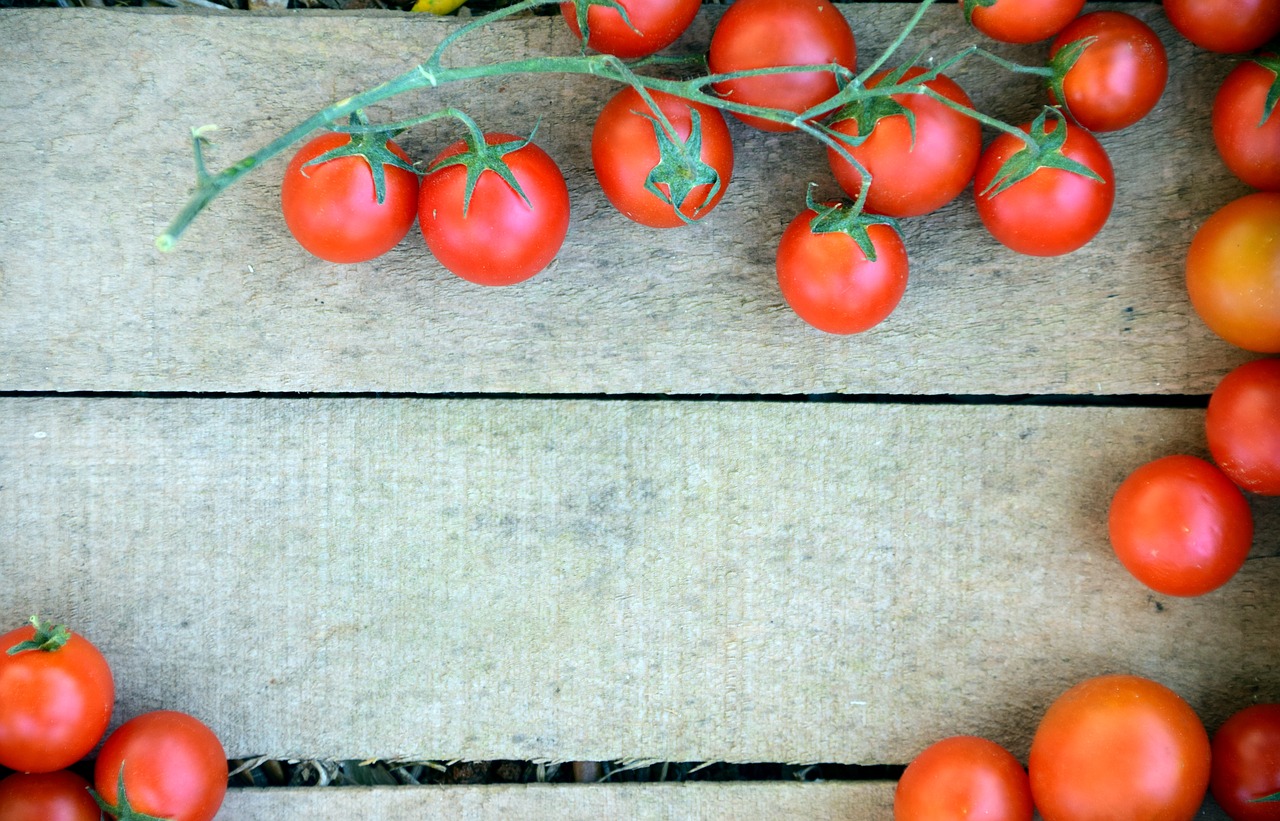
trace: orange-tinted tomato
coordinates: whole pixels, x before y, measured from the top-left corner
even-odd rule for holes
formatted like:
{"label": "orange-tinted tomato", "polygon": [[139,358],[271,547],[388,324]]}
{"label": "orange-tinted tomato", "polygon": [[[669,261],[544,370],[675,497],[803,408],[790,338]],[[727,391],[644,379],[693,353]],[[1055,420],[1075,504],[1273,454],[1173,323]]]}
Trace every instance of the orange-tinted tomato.
{"label": "orange-tinted tomato", "polygon": [[935,743],[916,757],[906,769],[897,785],[894,801],[894,821],[1032,821],[1033,809],[1027,773],[1013,755],[993,741],[973,736],[955,736]]}
{"label": "orange-tinted tomato", "polygon": [[1200,317],[1211,330],[1226,341],[1245,349],[1263,353],[1280,353],[1280,193],[1265,192],[1247,195],[1224,206],[1208,219],[1195,235],[1186,260],[1186,281],[1191,303]]}

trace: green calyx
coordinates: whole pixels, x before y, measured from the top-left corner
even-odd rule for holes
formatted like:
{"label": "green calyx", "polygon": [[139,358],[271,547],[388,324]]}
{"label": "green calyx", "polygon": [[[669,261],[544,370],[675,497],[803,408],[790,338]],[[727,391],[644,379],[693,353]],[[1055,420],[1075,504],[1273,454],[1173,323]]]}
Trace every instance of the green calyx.
{"label": "green calyx", "polygon": [[639,34],[637,27],[633,24],[625,7],[615,0],[572,0],[575,10],[575,18],[581,37],[581,47],[583,52],[587,50],[589,37],[588,14],[591,7],[596,6],[616,11],[621,17],[624,23],[633,31]]}
{"label": "green calyx", "polygon": [[972,15],[975,9],[980,7],[985,8],[993,6],[998,0],[962,0],[962,6],[965,19],[967,23],[972,24]]}
{"label": "green calyx", "polygon": [[[857,124],[857,137],[837,132],[832,133],[840,140],[852,146],[856,146],[868,138],[878,122],[882,119],[894,116],[902,116],[906,118],[910,131],[912,149],[916,139],[916,121],[914,112],[888,95],[880,94],[868,94],[842,107],[833,117],[832,122],[852,120]],[[881,79],[879,86],[897,86],[911,65],[903,65]],[[917,91],[912,91],[910,87],[901,93],[923,93],[922,83]]]}
{"label": "green calyx", "polygon": [[537,131],[537,124],[527,138],[492,144],[487,143],[485,136],[476,123],[467,115],[456,111],[452,114],[462,121],[467,129],[465,150],[433,163],[428,169],[428,173],[450,166],[462,166],[466,171],[467,176],[465,185],[463,213],[465,219],[478,180],[486,170],[496,174],[532,209],[532,204],[521,188],[510,167],[503,157],[530,144]]}
{"label": "green calyx", "polygon": [[[702,143],[702,123],[700,113],[696,108],[690,107],[690,135],[683,140],[661,113],[656,116],[646,112],[634,112],[651,122],[659,149],[659,162],[650,171],[645,180],[645,189],[672,207],[679,218],[688,225],[701,216],[698,212],[707,207],[719,193],[722,183],[718,171],[701,159]],[[706,195],[693,208],[694,215],[690,217],[682,209],[694,190],[701,186],[709,186]]]}
{"label": "green calyx", "polygon": [[[1067,137],[1068,126],[1062,112],[1058,108],[1047,107],[1030,125],[1028,134],[1022,136],[1026,145],[1005,160],[998,172],[980,194],[994,197],[1043,168],[1053,168],[1076,174],[1100,183],[1105,182],[1097,173],[1083,164],[1066,156],[1062,151]],[[1047,125],[1051,113],[1057,125],[1050,131]]]}
{"label": "green calyx", "polygon": [[38,616],[33,615],[29,620],[36,633],[31,638],[7,649],[6,653],[11,656],[27,651],[54,652],[61,649],[72,636],[67,626],[57,624],[49,625],[42,623]]}
{"label": "green calyx", "polygon": [[1265,97],[1262,117],[1258,125],[1259,128],[1263,126],[1271,116],[1280,102],[1280,56],[1273,54],[1265,54],[1252,57],[1252,62],[1273,73],[1273,79]]}
{"label": "green calyx", "polygon": [[[416,174],[416,168],[393,152],[388,145],[397,132],[386,130],[359,130],[350,133],[349,142],[324,153],[304,164],[302,169],[344,157],[360,157],[366,162],[372,175],[377,203],[382,204],[385,199],[385,167],[390,166],[407,170]],[[357,110],[350,117],[351,126],[366,126],[370,123],[361,110]]]}
{"label": "green calyx", "polygon": [[131,806],[126,794],[123,771],[124,765],[122,761],[117,781],[117,789],[118,803],[115,807],[108,803],[94,790],[90,789],[89,792],[102,811],[117,821],[171,821],[169,819],[148,815],[135,810]]}
{"label": "green calyx", "polygon": [[1280,803],[1280,791],[1272,794],[1254,799],[1253,799],[1248,803]]}
{"label": "green calyx", "polygon": [[1067,43],[1055,53],[1049,62],[1049,67],[1052,73],[1047,82],[1054,100],[1074,119],[1070,111],[1064,88],[1066,75],[1090,46],[1097,42],[1098,38],[1093,36],[1089,36]]}
{"label": "green calyx", "polygon": [[900,233],[899,225],[893,218],[867,213],[855,206],[851,207],[842,203],[826,204],[817,202],[812,198],[815,185],[811,182],[806,192],[806,206],[816,214],[809,222],[810,231],[814,234],[842,233],[852,238],[869,262],[876,262],[876,252],[868,231],[870,226],[878,224],[886,225]]}

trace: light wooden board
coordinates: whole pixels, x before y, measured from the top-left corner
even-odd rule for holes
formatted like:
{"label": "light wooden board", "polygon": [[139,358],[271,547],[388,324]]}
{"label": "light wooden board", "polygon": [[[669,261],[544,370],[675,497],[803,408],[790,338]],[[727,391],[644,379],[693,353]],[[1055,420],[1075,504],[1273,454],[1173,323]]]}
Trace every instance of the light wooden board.
{"label": "light wooden board", "polygon": [[[172,256],[155,252],[150,243],[180,206],[193,175],[186,134],[192,126],[219,124],[214,165],[238,159],[321,106],[405,71],[456,24],[422,15],[288,15],[274,18],[56,10],[0,12],[0,114],[16,126],[0,144],[0,390],[517,392],[524,393],[1206,393],[1244,354],[1215,339],[1192,314],[1182,283],[1182,259],[1195,227],[1214,209],[1246,191],[1215,158],[1207,120],[1208,102],[1232,60],[1194,50],[1170,29],[1157,5],[1124,4],[1162,33],[1174,69],[1166,96],[1148,120],[1125,132],[1102,137],[1121,176],[1112,222],[1090,247],[1058,261],[1017,257],[986,237],[966,197],[934,216],[905,224],[914,273],[905,301],[886,324],[865,336],[838,339],[807,328],[782,303],[773,274],[774,246],[784,226],[802,207],[805,183],[824,180],[820,193],[834,193],[819,147],[797,135],[766,135],[735,125],[738,173],[722,206],[698,228],[663,232],[632,225],[610,208],[593,181],[587,147],[594,114],[614,89],[602,81],[555,77],[499,81],[399,101],[380,113],[394,118],[459,103],[488,128],[527,131],[542,117],[539,138],[571,179],[574,221],[565,248],[552,269],[518,288],[484,289],[455,279],[430,260],[416,232],[384,260],[349,268],[317,262],[294,245],[279,219],[276,186],[285,161],[279,158],[213,206]],[[574,50],[559,18],[506,23],[458,50],[459,63]],[[982,108],[1011,120],[1029,119],[1041,102],[1034,82],[976,62],[957,74]],[[909,4],[846,5],[865,63],[914,10]],[[941,2],[907,47],[940,57],[975,39],[953,2]],[[415,156],[428,159],[453,134],[421,128],[402,140]],[[682,45],[704,49],[719,10],[707,10]],[[1035,62],[1044,49],[995,47],[1003,54]]]}
{"label": "light wooden board", "polygon": [[216,727],[231,756],[904,763],[937,738],[962,731],[985,735],[1024,755],[1041,711],[1058,693],[1087,676],[1122,670],[1155,677],[1186,696],[1211,726],[1254,699],[1280,699],[1280,614],[1273,601],[1280,574],[1280,509],[1260,504],[1255,556],[1227,587],[1192,601],[1154,596],[1124,573],[1106,545],[1105,513],[1113,487],[1135,466],[1158,455],[1202,451],[1200,411],[727,402],[477,400],[174,400],[0,399],[0,529],[10,546],[0,557],[0,624],[37,612],[72,623],[101,645],[122,682],[116,721],[160,706],[194,712]]}

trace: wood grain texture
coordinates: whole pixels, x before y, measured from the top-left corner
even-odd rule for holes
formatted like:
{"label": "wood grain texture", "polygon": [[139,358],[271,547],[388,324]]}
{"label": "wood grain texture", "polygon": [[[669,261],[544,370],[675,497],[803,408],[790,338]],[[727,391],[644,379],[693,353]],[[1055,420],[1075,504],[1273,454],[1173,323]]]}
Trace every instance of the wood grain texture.
{"label": "wood grain texture", "polygon": [[1255,555],[1229,586],[1193,601],[1154,596],[1124,573],[1106,544],[1105,513],[1113,487],[1135,466],[1157,456],[1203,449],[1200,411],[811,403],[482,400],[174,400],[0,399],[0,528],[11,546],[0,557],[0,623],[16,623],[34,611],[71,623],[103,647],[122,683],[116,721],[159,707],[191,711],[214,725],[232,757],[504,759],[903,763],[941,736],[965,732],[988,736],[1023,756],[1042,710],[1058,693],[1087,676],[1122,670],[1157,678],[1188,698],[1211,727],[1250,700],[1280,699],[1280,618],[1272,594],[1280,580],[1280,509],[1259,504]]}
{"label": "wood grain texture", "polygon": [[[101,10],[6,10],[0,14],[0,114],[23,124],[0,143],[0,377],[0,390],[533,392],[538,393],[888,393],[892,394],[1205,393],[1245,354],[1212,337],[1193,315],[1182,285],[1182,259],[1195,227],[1218,206],[1245,192],[1214,156],[1207,105],[1232,59],[1197,51],[1171,30],[1156,4],[1123,5],[1156,28],[1168,45],[1174,74],[1154,114],[1128,131],[1102,137],[1121,176],[1111,223],[1088,248],[1056,261],[1017,257],[986,236],[966,195],[940,213],[905,223],[914,271],[905,301],[887,323],[867,335],[838,339],[807,328],[783,304],[774,281],[773,253],[783,227],[802,206],[805,183],[820,180],[820,195],[833,193],[821,150],[798,135],[766,135],[735,125],[737,175],[721,207],[697,228],[663,232],[632,225],[612,210],[595,186],[587,148],[594,113],[614,89],[601,81],[555,77],[495,81],[397,101],[377,113],[394,118],[459,103],[489,128],[527,131],[542,117],[539,138],[571,180],[574,222],[559,261],[528,284],[488,290],[453,278],[431,260],[416,232],[387,258],[344,268],[315,261],[293,244],[278,216],[276,185],[286,159],[278,158],[213,205],[172,256],[154,251],[150,242],[179,208],[192,175],[187,128],[218,123],[213,165],[238,159],[318,108],[410,68],[457,23],[421,15],[297,14],[270,16],[121,13]],[[558,17],[507,22],[458,49],[458,63],[574,50]],[[1035,83],[975,61],[956,74],[982,108],[1011,120],[1029,119],[1041,102]],[[894,3],[846,5],[864,60],[890,40],[914,7]],[[953,3],[939,3],[907,46],[941,58],[972,39]],[[414,156],[429,158],[452,134],[424,127],[402,139]],[[708,9],[681,46],[703,49],[719,11]],[[1042,57],[1040,47],[996,49],[1032,63]]]}

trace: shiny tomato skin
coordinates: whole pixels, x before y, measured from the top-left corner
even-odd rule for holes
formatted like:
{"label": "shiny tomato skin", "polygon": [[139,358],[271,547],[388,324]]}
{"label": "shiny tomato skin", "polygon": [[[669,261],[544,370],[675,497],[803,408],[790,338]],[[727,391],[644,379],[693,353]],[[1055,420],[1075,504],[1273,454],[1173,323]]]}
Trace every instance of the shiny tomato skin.
{"label": "shiny tomato skin", "polygon": [[1231,716],[1215,733],[1212,742],[1212,763],[1210,787],[1214,798],[1234,821],[1280,821],[1280,802],[1259,802],[1255,799],[1280,793],[1280,704],[1257,704],[1246,708]]}
{"label": "shiny tomato skin", "polygon": [[52,772],[33,774],[14,774],[0,781],[0,819],[7,821],[101,821],[101,812],[89,792],[90,785],[82,778],[66,769]]}
{"label": "shiny tomato skin", "polygon": [[[597,118],[592,135],[592,160],[597,179],[610,202],[624,215],[637,223],[656,228],[678,227],[684,224],[671,205],[644,188],[649,172],[660,162],[658,143],[649,107],[634,88],[626,86],[603,107]],[[702,205],[711,187],[704,184],[692,190],[679,210],[691,219],[698,219],[710,212],[724,195],[732,176],[734,155],[731,135],[723,116],[715,109],[654,90],[650,95],[682,139],[687,139],[692,128],[691,107],[698,111],[702,128],[701,160],[717,170],[721,187],[706,205]]]}
{"label": "shiny tomato skin", "polygon": [[175,821],[212,821],[223,801],[227,788],[228,770],[225,751],[215,733],[198,719],[184,713],[164,710],[142,714],[126,722],[109,736],[100,751],[95,764],[94,779],[96,792],[111,806],[119,806],[118,780],[123,765],[125,792],[134,811]]}
{"label": "shiny tomato skin", "polygon": [[1203,803],[1210,775],[1210,740],[1199,718],[1187,703],[1163,685],[1138,676],[1113,675],[1087,679],[1065,692],[1049,707],[1035,733],[1029,757],[1029,777],[1034,804],[1045,821],[1192,821]]}
{"label": "shiny tomato skin", "polygon": [[[477,180],[469,206],[464,216],[465,169],[460,166],[447,166],[428,173],[422,182],[419,206],[419,225],[429,248],[439,262],[456,275],[471,282],[491,286],[509,285],[529,279],[549,265],[561,248],[568,231],[570,204],[565,178],[552,158],[535,144],[531,143],[504,155],[529,204],[495,173],[486,171]],[[463,151],[466,144],[460,140],[439,153],[432,164]],[[493,145],[521,139],[509,134],[493,133],[485,135],[486,143]]]}
{"label": "shiny tomato skin", "polygon": [[1211,117],[1215,145],[1224,163],[1233,174],[1248,185],[1263,191],[1280,191],[1280,105],[1264,122],[1262,117],[1267,92],[1278,77],[1272,71],[1251,60],[1243,62],[1227,75],[1216,94]]}
{"label": "shiny tomato skin", "polygon": [[[1063,87],[1068,111],[1078,123],[1093,132],[1117,131],[1138,122],[1156,106],[1164,91],[1168,76],[1167,54],[1157,33],[1136,17],[1122,12],[1100,11],[1082,15],[1070,23],[1055,39],[1050,50],[1051,57],[1069,44],[1088,38],[1095,38],[1064,76]],[[1062,102],[1051,93],[1054,104]]]}
{"label": "shiny tomato skin", "polygon": [[[847,146],[849,151],[871,174],[872,180],[865,204],[866,211],[894,217],[916,216],[932,212],[955,199],[972,179],[981,151],[981,126],[976,120],[922,94],[898,94],[892,98],[913,113],[915,122],[914,140],[911,127],[905,115],[895,115],[878,120],[866,140],[856,146]],[[851,197],[857,198],[862,180],[856,168],[831,147],[827,149],[828,162],[841,188]],[[972,107],[972,101],[959,85],[943,74],[925,84],[932,90],[961,105]],[[857,119],[845,119],[832,123],[833,130],[853,136],[858,136]],[[911,67],[902,78],[906,81],[925,73],[922,67]],[[876,87],[889,72],[882,71],[869,78],[868,87]]]}
{"label": "shiny tomato skin", "polygon": [[1251,547],[1254,521],[1246,497],[1217,466],[1193,456],[1176,455],[1160,458],[1139,467],[1124,480],[1113,496],[1109,514],[1109,534],[1116,556],[1135,578],[1159,593],[1183,597],[1203,595],[1225,584],[1242,566]]}
{"label": "shiny tomato skin", "polygon": [[[354,263],[372,260],[393,248],[406,236],[417,213],[418,176],[410,170],[384,165],[385,185],[383,203],[377,203],[372,174],[366,162],[360,157],[344,157],[303,168],[305,163],[350,141],[349,134],[329,133],[313,139],[293,156],[285,172],[281,189],[281,206],[286,225],[302,247],[320,259],[337,263]],[[388,141],[390,150],[408,163],[409,157],[394,142]]]}
{"label": "shiny tomato skin", "polygon": [[1231,344],[1257,353],[1280,353],[1280,193],[1262,192],[1245,196],[1222,207],[1203,224],[1194,236],[1186,261],[1186,282],[1191,303],[1199,316],[1212,331]]}
{"label": "shiny tomato skin", "polygon": [[809,225],[816,212],[807,208],[790,223],[779,242],[776,265],[778,281],[783,297],[800,318],[821,331],[834,334],[851,334],[865,331],[886,319],[901,300],[907,286],[908,260],[904,244],[896,231],[885,224],[873,224],[867,229],[877,256],[874,262],[868,260],[852,237],[842,233],[813,233]]}
{"label": "shiny tomato skin", "polygon": [[[618,11],[612,8],[594,5],[588,10],[589,47],[597,51],[628,59],[648,56],[670,45],[689,27],[701,6],[700,0],[616,0],[626,11],[630,26]],[[563,17],[575,37],[581,39],[576,10],[572,3],[560,3],[560,9]]]}
{"label": "shiny tomato skin", "polygon": [[[1101,183],[1075,173],[1055,168],[1042,168],[998,194],[983,193],[1007,158],[1024,146],[1022,141],[1010,134],[998,134],[980,157],[974,180],[975,201],[980,218],[993,237],[1016,252],[1036,256],[1057,256],[1076,250],[1091,240],[1105,224],[1113,206],[1115,193],[1114,173],[1109,157],[1093,135],[1075,124],[1067,123],[1068,134],[1063,149],[1066,156],[1084,164],[1104,179]],[[1054,129],[1064,127],[1062,122],[1054,122]]]}
{"label": "shiny tomato skin", "polygon": [[[708,60],[712,74],[794,65],[827,65],[835,63],[852,70],[856,61],[855,38],[838,6],[827,0],[734,0],[713,31]],[[831,72],[801,72],[730,80],[715,84],[715,92],[731,101],[801,113],[833,96],[838,89],[835,77]],[[734,113],[741,121],[760,129],[770,131],[791,131],[794,126],[757,117]]]}
{"label": "shiny tomato skin", "polygon": [[1042,41],[1055,36],[1080,13],[1084,5],[1084,0],[998,0],[992,6],[974,8],[971,17],[972,25],[988,37],[1005,43],[1026,44]]}
{"label": "shiny tomato skin", "polygon": [[55,651],[25,650],[14,655],[6,654],[10,648],[32,638],[36,632],[31,625],[0,635],[0,765],[22,772],[41,773],[64,769],[87,755],[99,742],[107,728],[114,705],[114,682],[107,661],[93,644],[74,632],[65,645]]}
{"label": "shiny tomato skin", "polygon": [[1182,35],[1199,47],[1221,53],[1238,53],[1250,51],[1263,45],[1280,31],[1280,4],[1273,0],[1163,0],[1163,7],[1169,20]]}
{"label": "shiny tomato skin", "polygon": [[1246,363],[1236,368],[1221,380],[1211,396],[1205,418],[1206,434],[1210,452],[1215,462],[1234,483],[1245,490],[1262,495],[1280,496],[1280,359],[1263,359]]}
{"label": "shiny tomato skin", "polygon": [[993,741],[973,736],[956,736],[936,742],[917,756],[906,769],[896,787],[894,801],[894,821],[1032,821],[1033,809],[1027,773],[1013,755]]}

